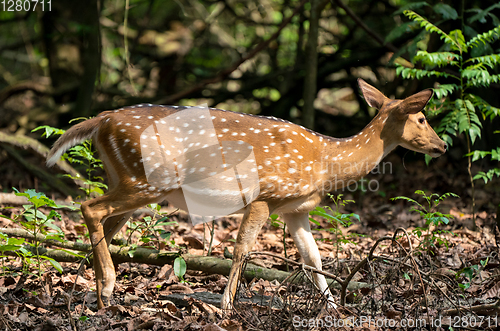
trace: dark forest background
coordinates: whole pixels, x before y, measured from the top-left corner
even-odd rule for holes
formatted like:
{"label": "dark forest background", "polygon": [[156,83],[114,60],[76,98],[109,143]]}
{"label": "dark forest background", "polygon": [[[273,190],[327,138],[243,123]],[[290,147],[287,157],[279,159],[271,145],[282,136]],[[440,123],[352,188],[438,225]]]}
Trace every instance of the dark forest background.
{"label": "dark forest background", "polygon": [[[446,32],[456,29],[464,29],[466,39],[498,26],[499,4],[495,1],[477,1],[337,0],[325,1],[273,0],[225,1],[183,0],[119,0],[57,1],[53,0],[28,11],[8,11],[7,1],[0,12],[0,130],[10,136],[29,135],[50,147],[55,138],[41,140],[40,132],[30,132],[41,124],[68,129],[70,119],[94,116],[101,111],[139,103],[190,105],[206,103],[210,106],[238,112],[275,116],[301,124],[328,135],[342,137],[354,134],[369,122],[375,111],[369,108],[360,95],[355,79],[361,77],[392,98],[403,98],[422,89],[439,86],[434,78],[406,80],[396,74],[395,65],[420,66],[412,60],[418,50],[439,51],[444,46],[438,35],[427,33],[403,14],[403,9],[412,9]],[[1,182],[2,191],[10,191],[12,187],[32,187],[34,183],[14,171],[9,152],[0,148],[0,170],[15,177]],[[500,127],[498,117],[491,121],[480,115],[484,125],[482,134],[471,149],[490,151],[500,145],[496,131]],[[444,158],[457,170],[467,172],[467,138],[462,134],[455,137],[452,148]],[[495,107],[500,107],[500,85],[497,80],[488,87],[472,91]],[[474,162],[472,174],[498,166],[498,161],[485,159]],[[437,128],[444,115],[430,110],[428,116],[432,125]],[[424,158],[398,148],[397,153],[408,162]],[[486,53],[500,53],[500,43],[496,39]]]}

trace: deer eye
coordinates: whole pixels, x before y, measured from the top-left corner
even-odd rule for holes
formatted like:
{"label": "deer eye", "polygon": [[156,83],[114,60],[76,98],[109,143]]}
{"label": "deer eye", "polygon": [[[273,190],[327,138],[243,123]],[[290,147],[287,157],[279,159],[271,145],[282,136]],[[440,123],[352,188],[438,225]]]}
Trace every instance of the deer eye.
{"label": "deer eye", "polygon": [[424,124],[425,123],[425,119],[423,116],[422,118],[418,118],[420,119],[418,120],[420,124]]}

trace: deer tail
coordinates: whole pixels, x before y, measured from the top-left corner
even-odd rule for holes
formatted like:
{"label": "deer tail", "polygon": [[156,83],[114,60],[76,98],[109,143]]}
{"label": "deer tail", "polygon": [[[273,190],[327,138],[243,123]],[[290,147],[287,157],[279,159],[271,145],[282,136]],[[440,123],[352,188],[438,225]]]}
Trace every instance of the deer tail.
{"label": "deer tail", "polygon": [[68,149],[90,138],[98,131],[102,117],[98,116],[77,124],[73,126],[69,129],[60,137],[58,139],[48,154],[46,164],[48,167],[52,167]]}

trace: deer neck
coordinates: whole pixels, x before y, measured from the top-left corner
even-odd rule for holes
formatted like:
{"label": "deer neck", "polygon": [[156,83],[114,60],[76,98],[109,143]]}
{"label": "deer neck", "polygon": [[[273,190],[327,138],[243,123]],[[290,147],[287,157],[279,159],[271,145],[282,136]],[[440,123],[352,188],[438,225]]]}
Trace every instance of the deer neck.
{"label": "deer neck", "polygon": [[336,186],[332,189],[340,189],[348,185],[353,184],[374,169],[386,155],[396,147],[397,143],[388,137],[384,137],[383,130],[387,116],[380,116],[380,113],[359,133],[351,137],[338,139],[332,139],[330,144],[326,146],[323,152],[323,162],[327,165],[325,182]]}

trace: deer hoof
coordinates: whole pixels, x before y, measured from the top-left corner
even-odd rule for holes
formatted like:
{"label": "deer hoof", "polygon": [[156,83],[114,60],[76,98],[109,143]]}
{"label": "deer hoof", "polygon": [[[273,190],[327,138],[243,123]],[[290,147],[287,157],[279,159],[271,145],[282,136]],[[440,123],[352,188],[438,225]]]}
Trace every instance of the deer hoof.
{"label": "deer hoof", "polygon": [[222,310],[232,310],[233,308],[233,303],[231,299],[227,296],[224,294],[221,301],[221,306]]}

